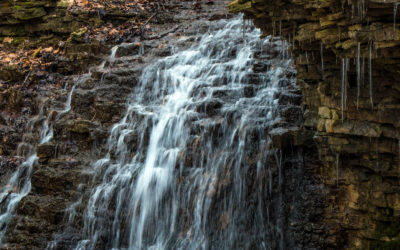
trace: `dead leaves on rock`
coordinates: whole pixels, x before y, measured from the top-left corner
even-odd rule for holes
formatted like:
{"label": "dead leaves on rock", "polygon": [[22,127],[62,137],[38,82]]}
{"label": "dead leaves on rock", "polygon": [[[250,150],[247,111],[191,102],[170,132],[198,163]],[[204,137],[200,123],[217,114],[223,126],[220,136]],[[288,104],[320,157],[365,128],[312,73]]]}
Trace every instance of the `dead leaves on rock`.
{"label": "dead leaves on rock", "polygon": [[3,43],[6,43],[11,44],[14,39],[11,37],[7,37],[3,39]]}
{"label": "dead leaves on rock", "polygon": [[154,6],[157,5],[157,2],[161,2],[163,1],[147,0],[112,0],[114,1],[106,0],[90,0],[92,1],[84,0],[74,0],[69,7],[69,11],[73,12],[85,10],[90,12],[97,11],[101,9],[105,10],[109,9],[110,10],[117,9],[122,12],[131,12],[132,10],[141,11],[147,11]]}
{"label": "dead leaves on rock", "polygon": [[56,49],[52,47],[43,48],[39,47],[41,48],[26,50],[27,49],[22,49],[15,51],[9,49],[3,48],[0,51],[0,66],[17,66],[23,69],[28,69],[41,68],[41,65],[45,65],[41,58],[45,55],[51,54],[56,55],[60,54],[60,48]]}
{"label": "dead leaves on rock", "polygon": [[[166,0],[70,0],[71,4],[67,11],[67,15],[80,15],[85,12],[90,16],[97,16],[101,18],[103,23],[98,27],[94,27],[88,24],[82,27],[87,30],[79,41],[69,41],[79,43],[90,43],[93,39],[105,44],[118,44],[124,42],[128,42],[135,41],[135,37],[144,36],[145,32],[151,32],[151,24],[148,20],[159,12],[161,7]],[[23,47],[33,44],[27,39],[18,47],[13,46],[14,37],[5,37],[0,45],[0,69],[4,67],[16,67],[25,74],[32,71],[32,75],[38,75],[45,74],[50,68],[53,70],[52,64],[59,59],[67,58],[64,54],[64,49],[66,46],[66,42],[62,41],[49,47],[42,48],[28,49]]]}

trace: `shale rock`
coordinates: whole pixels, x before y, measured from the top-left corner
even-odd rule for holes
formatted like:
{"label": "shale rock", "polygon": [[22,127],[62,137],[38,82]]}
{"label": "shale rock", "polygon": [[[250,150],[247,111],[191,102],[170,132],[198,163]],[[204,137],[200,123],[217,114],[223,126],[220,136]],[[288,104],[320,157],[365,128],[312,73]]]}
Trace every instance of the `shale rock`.
{"label": "shale rock", "polygon": [[399,187],[399,174],[400,170],[399,145],[400,133],[399,126],[400,108],[399,103],[400,85],[399,78],[400,32],[396,1],[383,1],[377,0],[353,1],[304,1],[292,0],[278,1],[256,0],[236,0],[230,4],[231,12],[245,12],[245,17],[252,19],[265,35],[280,36],[291,44],[290,51],[295,60],[298,81],[303,97],[303,110],[305,130],[313,131],[321,166],[314,164],[316,174],[328,187],[326,208],[321,216],[330,229],[330,236],[323,240],[330,248],[371,249],[400,249],[400,226],[390,221],[400,221],[397,205],[392,202],[400,197]]}

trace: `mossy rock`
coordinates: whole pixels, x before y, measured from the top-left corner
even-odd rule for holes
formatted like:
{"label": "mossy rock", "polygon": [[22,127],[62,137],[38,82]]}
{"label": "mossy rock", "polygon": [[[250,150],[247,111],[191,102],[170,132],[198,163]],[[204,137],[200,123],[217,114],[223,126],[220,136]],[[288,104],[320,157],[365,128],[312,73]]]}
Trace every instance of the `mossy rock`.
{"label": "mossy rock", "polygon": [[400,249],[400,240],[393,240],[391,241],[375,241],[371,243],[370,248],[370,249],[379,250],[396,250]]}
{"label": "mossy rock", "polygon": [[24,36],[26,33],[25,29],[23,25],[7,25],[9,26],[4,26],[0,27],[0,35],[5,36],[13,36],[11,37],[18,36]]}
{"label": "mossy rock", "polygon": [[4,66],[0,67],[0,79],[4,81],[21,81],[23,80],[25,76],[25,72],[15,65],[6,65],[8,66]]}
{"label": "mossy rock", "polygon": [[85,27],[83,27],[76,31],[71,33],[69,38],[68,41],[70,42],[74,41],[77,42],[81,42],[83,41],[83,37],[86,32],[87,32],[87,28]]}
{"label": "mossy rock", "polygon": [[38,8],[33,8],[23,9],[25,8],[17,9],[12,15],[12,17],[16,18],[16,19],[24,21],[40,18],[46,15],[47,13],[44,9],[43,7],[36,7]]}
{"label": "mossy rock", "polygon": [[12,45],[17,46],[23,43],[25,39],[25,37],[14,37],[11,43]]}
{"label": "mossy rock", "polygon": [[243,11],[244,11],[251,8],[252,6],[251,1],[248,1],[246,2],[242,0],[235,0],[229,4],[229,11],[233,13],[237,13]]}
{"label": "mossy rock", "polygon": [[395,220],[391,222],[382,222],[378,223],[372,236],[375,240],[370,243],[370,249],[383,250],[395,250],[400,249],[400,238],[399,240],[400,232],[400,222],[399,222]]}
{"label": "mossy rock", "polygon": [[14,2],[16,2],[16,5],[12,6],[15,8],[26,8],[43,7],[47,7],[54,6],[54,1],[52,0],[34,1],[17,1],[14,0]]}
{"label": "mossy rock", "polygon": [[92,27],[97,28],[104,24],[103,20],[100,20],[102,19],[95,17],[97,18],[93,18],[89,19],[89,23],[90,23]]}
{"label": "mossy rock", "polygon": [[47,160],[51,158],[55,155],[56,151],[56,147],[53,142],[49,142],[47,143],[46,143],[38,145],[36,149],[37,155],[39,158],[39,162],[42,163],[47,162]]}
{"label": "mossy rock", "polygon": [[62,0],[57,3],[57,8],[67,8],[72,4],[73,0]]}
{"label": "mossy rock", "polygon": [[373,238],[377,239],[381,239],[383,237],[387,237],[392,238],[398,236],[400,236],[400,222],[398,221],[392,221],[394,222],[380,223],[378,224],[375,229],[375,234],[374,232]]}

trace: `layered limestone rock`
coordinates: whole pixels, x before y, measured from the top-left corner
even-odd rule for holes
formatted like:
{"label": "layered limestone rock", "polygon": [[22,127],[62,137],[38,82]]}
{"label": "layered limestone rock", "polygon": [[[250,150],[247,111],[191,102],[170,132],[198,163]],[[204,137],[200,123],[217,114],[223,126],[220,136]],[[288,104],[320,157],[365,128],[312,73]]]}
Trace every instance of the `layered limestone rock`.
{"label": "layered limestone rock", "polygon": [[122,10],[118,8],[107,8],[103,6],[100,8],[79,8],[71,9],[76,3],[72,0],[43,0],[39,1],[21,0],[10,0],[12,1],[0,0],[0,42],[9,43],[15,46],[28,47],[36,48],[40,46],[44,47],[53,44],[62,39],[67,38],[73,33],[78,34],[83,26],[87,26],[93,28],[99,27],[106,22],[121,22],[131,20],[140,20],[147,19],[150,13],[137,11],[126,10]]}
{"label": "layered limestone rock", "polygon": [[81,27],[79,20],[75,19],[71,16],[67,16],[65,15],[68,4],[66,1],[46,0],[39,1],[19,0],[15,0],[11,1],[0,1],[0,41],[8,37],[10,42],[15,45],[19,45],[32,37],[39,32],[47,32],[52,37],[62,34],[68,34]]}
{"label": "layered limestone rock", "polygon": [[321,178],[330,191],[325,194],[328,202],[324,212],[324,220],[330,228],[329,236],[326,240],[327,246],[335,248],[380,249],[400,249],[400,142],[400,80],[400,28],[398,24],[397,1],[378,0],[345,0],[312,1],[292,0],[279,1],[271,0],[236,0],[230,4],[230,11],[235,12],[244,12],[246,17],[253,19],[255,24],[267,35],[281,36],[291,45],[289,51],[295,59],[298,81],[303,93],[304,123],[304,130],[313,132],[318,156],[323,166],[315,165],[315,174]]}

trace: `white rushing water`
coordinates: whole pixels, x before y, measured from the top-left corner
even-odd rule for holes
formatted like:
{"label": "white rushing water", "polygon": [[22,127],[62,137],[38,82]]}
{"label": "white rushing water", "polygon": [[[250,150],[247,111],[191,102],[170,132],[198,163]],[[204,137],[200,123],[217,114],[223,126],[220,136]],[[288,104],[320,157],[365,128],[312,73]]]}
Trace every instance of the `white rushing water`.
{"label": "white rushing water", "polygon": [[[156,60],[144,69],[138,86],[134,89],[127,106],[127,111],[122,120],[112,126],[107,143],[107,153],[93,164],[93,183],[82,219],[82,227],[77,233],[76,249],[226,249],[250,247],[265,248],[284,247],[284,234],[279,217],[270,219],[268,200],[273,196],[272,171],[267,162],[268,157],[275,156],[279,177],[278,187],[282,186],[281,166],[282,156],[271,146],[268,130],[285,124],[279,115],[278,95],[284,95],[290,88],[295,89],[294,83],[286,77],[286,72],[293,71],[291,60],[286,58],[287,52],[282,52],[283,42],[272,38],[260,39],[260,32],[238,18],[233,20],[223,20],[212,23],[209,32],[190,48],[165,58]],[[282,56],[271,59],[261,72],[254,72],[252,65],[261,57],[270,58],[268,51],[275,50],[281,52]],[[80,199],[70,207],[72,212],[84,200]],[[258,185],[257,192],[248,192],[253,184]],[[75,211],[68,218],[70,225],[75,219]],[[249,206],[246,202],[255,198],[254,204]],[[56,241],[50,244],[48,248],[56,248]],[[282,191],[278,199],[282,204]],[[245,29],[245,37],[240,29]],[[268,231],[276,232],[268,235]],[[252,184],[247,181],[252,178]]]}
{"label": "white rushing water", "polygon": [[[14,216],[19,203],[31,190],[31,176],[33,169],[37,164],[38,158],[36,152],[36,145],[32,145],[26,142],[22,142],[18,147],[17,153],[22,157],[26,157],[26,160],[22,164],[18,166],[16,170],[12,175],[6,186],[2,187],[0,191],[0,247],[3,243],[4,237],[8,225]],[[74,87],[72,87],[69,93],[63,110],[59,113],[53,110],[46,115],[44,112],[45,99],[42,103],[39,109],[40,111],[38,115],[30,120],[26,127],[28,134],[33,134],[37,128],[35,125],[39,121],[44,120],[39,133],[40,137],[38,145],[49,142],[53,137],[53,123],[63,115],[69,112],[71,108],[71,100]]]}

